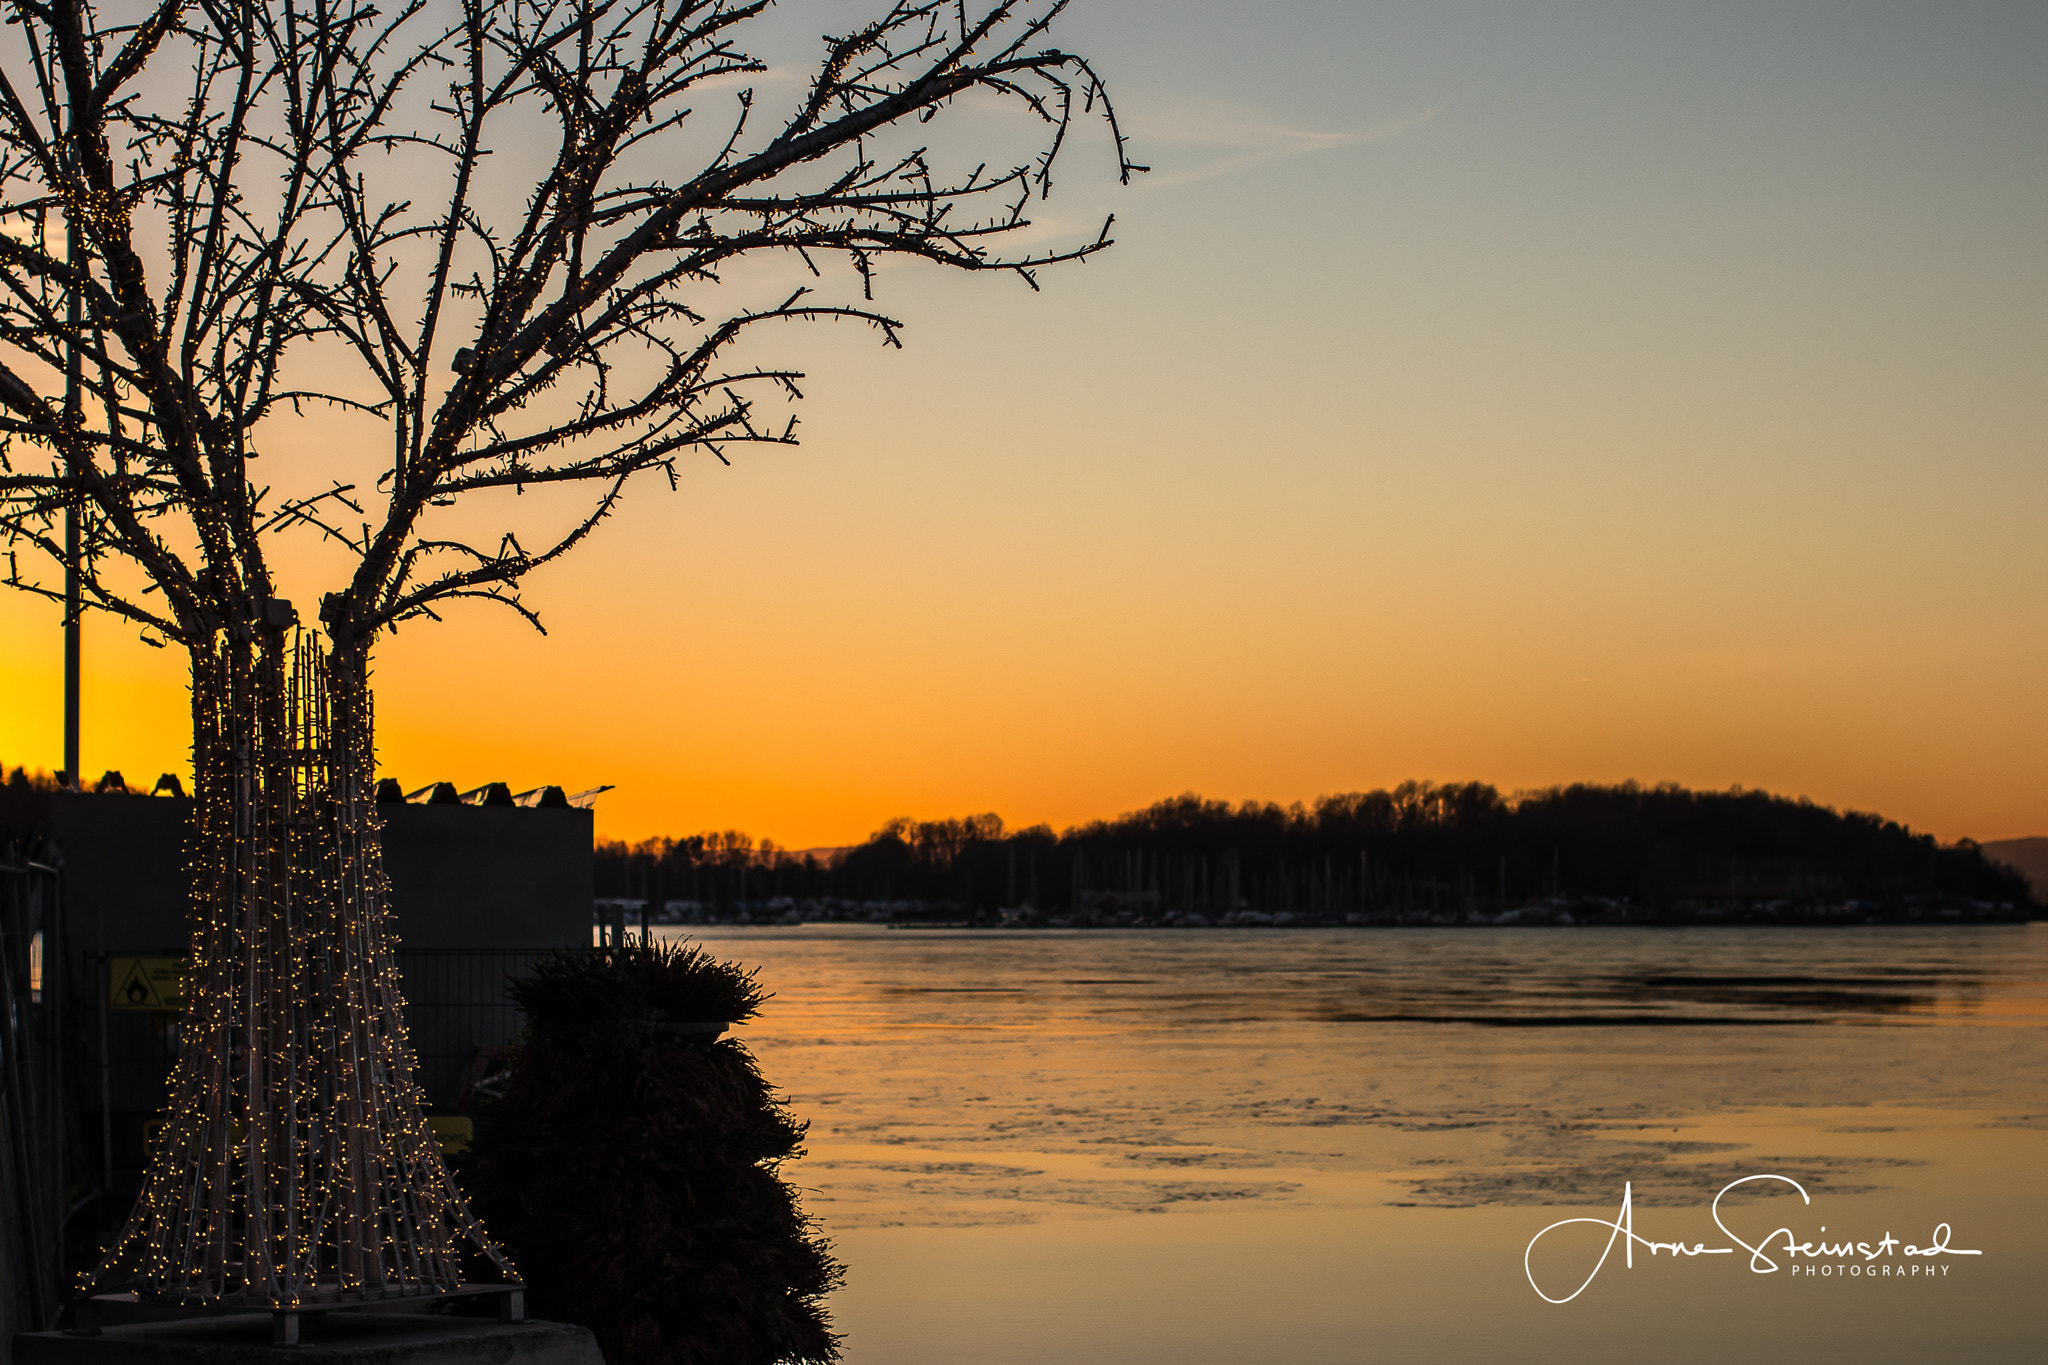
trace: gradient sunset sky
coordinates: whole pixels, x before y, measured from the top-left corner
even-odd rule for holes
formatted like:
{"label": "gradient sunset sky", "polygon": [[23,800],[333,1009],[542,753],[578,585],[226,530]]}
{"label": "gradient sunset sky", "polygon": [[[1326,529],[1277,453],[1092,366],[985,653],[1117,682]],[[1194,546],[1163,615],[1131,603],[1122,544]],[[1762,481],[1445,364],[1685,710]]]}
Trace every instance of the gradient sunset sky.
{"label": "gradient sunset sky", "polygon": [[[528,584],[549,636],[484,606],[385,641],[377,669],[381,767],[404,783],[618,785],[598,806],[599,833],[629,838],[737,827],[794,847],[854,842],[888,817],[998,812],[1014,825],[1105,817],[1177,792],[1288,801],[1424,778],[1528,787],[1580,780],[1740,784],[1886,814],[1947,839],[2048,835],[2048,6],[2037,3],[1311,3],[1306,0],[1076,0],[1060,42],[1094,58],[1151,174],[1117,191],[1087,148],[1034,216],[1080,236],[1113,209],[1117,247],[1030,290],[1013,280],[898,268],[881,280],[880,304],[910,324],[900,353],[851,328],[791,333],[774,354],[809,370],[801,445],[694,462],[676,494],[650,482],[590,548]],[[97,617],[87,621],[84,768],[142,779],[187,767],[183,659]],[[0,761],[61,763],[60,615],[43,601],[0,595]],[[844,29],[854,0],[786,0],[783,34]],[[320,592],[312,558],[283,590],[308,609]]]}

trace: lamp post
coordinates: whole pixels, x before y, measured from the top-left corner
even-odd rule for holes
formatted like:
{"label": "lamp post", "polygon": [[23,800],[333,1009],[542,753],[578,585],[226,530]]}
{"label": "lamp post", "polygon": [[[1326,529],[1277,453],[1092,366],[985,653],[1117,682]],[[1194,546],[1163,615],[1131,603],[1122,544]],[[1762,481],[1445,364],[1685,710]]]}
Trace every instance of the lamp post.
{"label": "lamp post", "polygon": [[[82,425],[81,364],[78,335],[82,320],[80,291],[68,290],[67,313],[68,335],[64,418],[67,429],[67,473],[72,488],[65,509],[64,769],[68,783],[74,790],[83,791],[80,750],[81,599],[79,572],[81,529],[80,484],[76,444]],[[81,254],[80,232],[74,221],[67,228],[67,261],[75,270]]]}
{"label": "lamp post", "polygon": [[84,790],[80,766],[80,701],[81,641],[80,596],[77,561],[79,553],[80,511],[74,500],[66,509],[65,542],[66,546],[64,644],[64,769],[68,784],[75,790]]}

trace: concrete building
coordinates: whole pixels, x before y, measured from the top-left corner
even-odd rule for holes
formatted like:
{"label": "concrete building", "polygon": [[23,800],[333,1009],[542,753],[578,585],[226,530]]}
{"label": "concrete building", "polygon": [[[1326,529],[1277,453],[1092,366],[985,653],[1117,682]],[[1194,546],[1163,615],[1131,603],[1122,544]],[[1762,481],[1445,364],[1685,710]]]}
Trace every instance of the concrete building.
{"label": "concrete building", "polygon": [[[567,805],[531,806],[380,800],[384,856],[400,943],[404,950],[531,950],[589,943],[592,918],[592,811]],[[45,828],[63,861],[64,896],[71,953],[184,954],[191,937],[183,846],[193,804],[188,797],[17,791],[0,813],[0,824]]]}

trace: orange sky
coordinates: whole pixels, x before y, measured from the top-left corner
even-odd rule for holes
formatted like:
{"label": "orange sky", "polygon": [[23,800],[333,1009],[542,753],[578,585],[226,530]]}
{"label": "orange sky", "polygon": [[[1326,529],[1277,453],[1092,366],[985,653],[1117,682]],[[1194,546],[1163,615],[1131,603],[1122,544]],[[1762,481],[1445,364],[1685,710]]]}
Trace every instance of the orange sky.
{"label": "orange sky", "polygon": [[[810,370],[801,445],[692,466],[676,495],[650,484],[594,545],[529,584],[550,636],[480,607],[384,642],[378,670],[381,759],[405,783],[618,785],[598,807],[601,833],[628,837],[738,827],[794,847],[852,842],[889,817],[996,811],[1015,824],[1106,816],[1182,790],[1289,801],[1420,777],[1522,786],[1626,778],[1759,787],[1883,813],[1948,839],[2048,833],[2048,460],[2048,103],[2040,13],[1986,5],[1975,28],[1906,11],[1647,13],[1632,26],[1562,20],[1524,32],[1409,8],[1302,5],[1292,26],[1222,3],[1201,36],[1162,31],[1137,4],[1085,10],[1068,40],[1100,57],[1155,175],[1122,194],[1091,188],[1078,164],[1049,207],[1057,225],[1115,208],[1119,246],[1033,294],[1013,282],[892,271],[881,301],[911,325],[900,353],[848,328],[792,333],[774,353]],[[145,779],[184,764],[183,663],[96,619],[87,637],[85,767]],[[11,594],[0,600],[0,761],[57,767],[61,740],[57,613]],[[285,591],[308,607],[324,585],[312,554],[287,559]]]}

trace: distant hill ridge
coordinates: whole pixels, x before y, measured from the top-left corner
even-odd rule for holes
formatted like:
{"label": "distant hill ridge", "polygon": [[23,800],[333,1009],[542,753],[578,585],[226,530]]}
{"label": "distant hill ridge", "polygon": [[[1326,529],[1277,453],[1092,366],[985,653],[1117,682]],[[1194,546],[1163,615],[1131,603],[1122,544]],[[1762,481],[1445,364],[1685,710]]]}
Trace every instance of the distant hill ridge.
{"label": "distant hill ridge", "polygon": [[1979,846],[1987,858],[2020,871],[2027,879],[2037,900],[2048,904],[2048,837],[2026,837],[1984,843]]}
{"label": "distant hill ridge", "polygon": [[1756,790],[1696,791],[1669,784],[1574,785],[1505,794],[1489,784],[1408,782],[1393,789],[1325,796],[1312,803],[1222,802],[1188,793],[1121,816],[1057,831],[1045,825],[1012,830],[994,813],[937,821],[892,820],[859,845],[798,855],[733,831],[635,844],[599,843],[594,866],[598,896],[685,902],[693,914],[812,902],[916,904],[968,918],[1036,907],[1093,922],[1167,923],[1251,914],[1289,917],[1285,922],[1494,922],[1544,906],[1583,923],[1588,902],[1602,918],[1662,922],[1819,919],[1846,922],[2027,916],[2040,893],[2008,858],[1995,861],[1969,839],[1948,845],[1878,815],[1833,809]]}

